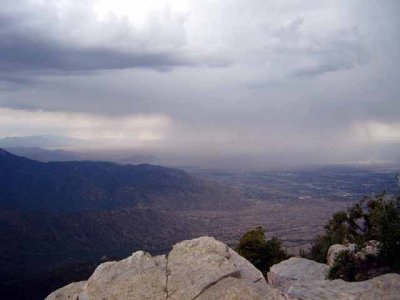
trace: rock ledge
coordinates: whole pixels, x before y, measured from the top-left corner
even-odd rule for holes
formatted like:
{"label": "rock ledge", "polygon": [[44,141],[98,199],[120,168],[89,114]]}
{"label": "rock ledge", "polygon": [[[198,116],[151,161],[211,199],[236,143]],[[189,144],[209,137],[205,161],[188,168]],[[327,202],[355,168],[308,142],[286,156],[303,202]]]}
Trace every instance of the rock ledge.
{"label": "rock ledge", "polygon": [[194,299],[198,300],[211,299],[270,299],[275,300],[287,299],[282,293],[268,285],[261,272],[246,260],[224,244],[210,237],[202,237],[197,239],[182,242],[175,245],[169,254],[153,257],[149,254],[142,251],[135,252],[132,256],[120,261],[104,263],[98,266],[90,278],[86,281],[73,283],[51,293],[46,299],[51,300],[77,299],[81,300],[104,299],[110,300],[117,299]]}
{"label": "rock ledge", "polygon": [[271,267],[268,276],[268,281],[271,286],[276,288],[291,298],[298,299],[324,299],[369,300],[382,299],[391,300],[400,299],[400,274],[385,274],[366,281],[358,282],[348,282],[341,280],[326,280],[325,277],[330,266],[302,258],[295,258],[293,257]]}

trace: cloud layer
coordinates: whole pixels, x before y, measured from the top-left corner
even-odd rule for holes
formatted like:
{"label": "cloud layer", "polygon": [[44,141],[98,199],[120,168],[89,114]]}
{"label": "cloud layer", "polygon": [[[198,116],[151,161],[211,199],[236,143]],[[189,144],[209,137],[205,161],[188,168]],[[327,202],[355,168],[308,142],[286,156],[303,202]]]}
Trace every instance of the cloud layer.
{"label": "cloud layer", "polygon": [[[300,160],[317,152],[319,161],[351,160],[349,152],[369,156],[371,152],[361,150],[372,145],[400,142],[400,137],[395,133],[400,123],[400,89],[399,84],[400,22],[398,16],[400,6],[397,1],[300,1],[256,0],[243,2],[238,0],[228,1],[195,0],[163,1],[90,0],[82,1],[21,0],[17,1],[3,0],[0,5],[0,104],[2,115],[29,114],[29,120],[40,123],[39,130],[32,124],[25,126],[23,118],[2,118],[2,136],[55,133],[52,124],[42,120],[44,114],[53,114],[62,121],[57,134],[91,136],[84,120],[102,129],[108,136],[129,141],[127,132],[136,130],[122,120],[144,116],[156,124],[144,122],[154,136],[161,136],[156,147],[184,153],[193,152],[208,158],[215,154],[270,156],[283,152],[285,157]],[[74,121],[73,133],[67,125],[68,118]]]}

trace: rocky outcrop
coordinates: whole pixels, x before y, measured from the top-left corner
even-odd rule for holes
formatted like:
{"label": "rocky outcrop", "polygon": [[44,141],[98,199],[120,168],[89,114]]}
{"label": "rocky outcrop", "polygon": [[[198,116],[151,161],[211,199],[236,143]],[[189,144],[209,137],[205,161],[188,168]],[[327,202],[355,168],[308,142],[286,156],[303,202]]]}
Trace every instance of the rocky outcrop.
{"label": "rocky outcrop", "polygon": [[240,300],[261,299],[265,300],[304,299],[349,299],[353,300],[386,299],[399,299],[400,291],[400,274],[387,274],[362,282],[346,282],[342,280],[328,280],[324,279],[330,266],[306,259],[293,257],[271,267],[268,277],[268,284],[261,273],[249,262],[227,246],[211,237],[202,237],[176,244],[168,255],[153,256],[142,251],[135,252],[132,256],[120,261],[108,262],[99,265],[92,275],[87,281],[72,283],[50,294],[46,300],[95,300],[99,299],[116,300],[168,299],[173,300],[209,300],[213,299]]}
{"label": "rocky outcrop", "polygon": [[297,299],[349,299],[354,300],[358,299],[362,300],[375,299],[399,299],[400,291],[400,274],[387,274],[376,277],[370,280],[359,282],[346,282],[342,280],[325,280],[325,275],[330,266],[301,258],[291,258],[271,267],[268,277],[269,284],[283,292],[289,297]]}
{"label": "rocky outcrop", "polygon": [[371,240],[364,243],[363,247],[361,249],[357,249],[357,245],[353,243],[347,244],[346,245],[336,244],[332,245],[328,250],[327,257],[327,263],[330,267],[334,264],[337,257],[339,253],[344,251],[348,251],[353,254],[357,259],[361,260],[365,260],[369,256],[377,256],[379,252],[381,245],[379,241]]}
{"label": "rocky outcrop", "polygon": [[285,291],[295,282],[299,281],[306,282],[311,282],[319,280],[324,280],[328,271],[329,267],[328,265],[315,262],[315,261],[310,260],[296,257],[292,257],[287,260],[283,261],[279,264],[273,265],[267,275],[269,284],[280,289],[280,290]]}
{"label": "rocky outcrop", "polygon": [[196,239],[182,242],[175,245],[169,254],[153,257],[149,254],[142,251],[135,252],[132,256],[118,262],[107,262],[100,265],[86,282],[73,283],[53,292],[45,299],[50,300],[77,299],[81,300],[104,299],[110,300],[117,299],[195,299],[199,300],[212,299],[270,299],[275,300],[287,299],[280,291],[269,286],[261,273],[250,263],[224,244],[208,236]]}
{"label": "rocky outcrop", "polygon": [[327,264],[330,266],[332,266],[340,252],[346,251],[355,252],[356,250],[356,244],[352,243],[350,244],[345,245],[339,244],[335,244],[329,247],[326,258],[327,260]]}

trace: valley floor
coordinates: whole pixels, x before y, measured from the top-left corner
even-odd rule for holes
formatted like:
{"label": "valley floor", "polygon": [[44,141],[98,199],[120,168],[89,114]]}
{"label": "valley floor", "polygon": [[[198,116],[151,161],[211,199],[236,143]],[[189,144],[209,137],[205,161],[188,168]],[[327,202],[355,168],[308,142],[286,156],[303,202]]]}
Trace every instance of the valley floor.
{"label": "valley floor", "polygon": [[334,211],[342,209],[351,204],[351,202],[336,201],[321,201],[308,199],[291,202],[271,201],[254,201],[254,205],[246,209],[231,211],[188,211],[180,213],[179,215],[193,224],[194,232],[192,233],[194,237],[206,235],[213,236],[234,248],[242,235],[248,230],[258,226],[265,227],[268,239],[275,236],[282,240],[290,253],[297,254],[299,250],[308,248],[314,237],[323,232],[323,227]]}

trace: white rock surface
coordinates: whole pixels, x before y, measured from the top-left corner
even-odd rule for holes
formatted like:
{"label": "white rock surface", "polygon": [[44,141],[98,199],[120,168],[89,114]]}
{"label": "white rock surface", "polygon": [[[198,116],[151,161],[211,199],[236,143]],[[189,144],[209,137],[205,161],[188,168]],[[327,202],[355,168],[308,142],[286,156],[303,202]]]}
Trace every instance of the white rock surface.
{"label": "white rock surface", "polygon": [[281,292],[270,287],[266,282],[262,274],[250,263],[224,244],[208,236],[196,239],[182,242],[175,245],[168,256],[158,256],[154,257],[142,251],[138,251],[131,256],[121,261],[104,263],[99,266],[87,282],[74,283],[58,290],[49,295],[46,299],[51,300],[77,299],[81,300],[108,299],[106,300],[133,299],[137,300],[144,299],[198,299],[202,300],[209,299],[287,299]]}
{"label": "white rock surface", "polygon": [[330,266],[306,259],[293,257],[271,267],[268,277],[268,285],[261,273],[250,263],[224,244],[209,237],[203,237],[197,239],[186,241],[176,244],[167,256],[163,255],[153,257],[149,254],[142,251],[135,252],[132,256],[118,262],[108,262],[101,264],[87,281],[73,283],[51,293],[46,299],[51,300],[130,300],[157,299],[186,300],[212,300],[216,299],[229,300],[239,300],[329,299],[371,300],[375,299],[396,300],[400,299],[400,274],[386,274],[367,281],[350,283],[342,280],[324,280]]}
{"label": "white rock surface", "polygon": [[268,275],[268,283],[277,288],[289,297],[296,299],[328,299],[365,300],[382,299],[391,300],[400,299],[400,274],[387,274],[373,278],[373,279],[361,282],[346,282],[342,280],[325,280],[324,278],[329,266],[305,259],[301,258],[292,258],[273,266]]}
{"label": "white rock surface", "polygon": [[70,284],[69,284],[62,288],[55,291],[50,295],[45,299],[64,299],[77,300],[77,296],[80,294],[83,289],[86,283],[86,281],[83,281],[79,282],[74,282]]}
{"label": "white rock surface", "polygon": [[279,264],[273,265],[267,275],[269,284],[282,290],[286,290],[286,288],[291,286],[295,282],[299,281],[310,282],[318,280],[324,280],[328,271],[329,267],[328,265],[315,262],[315,261],[305,259],[297,257],[292,257],[287,260],[283,261]]}

